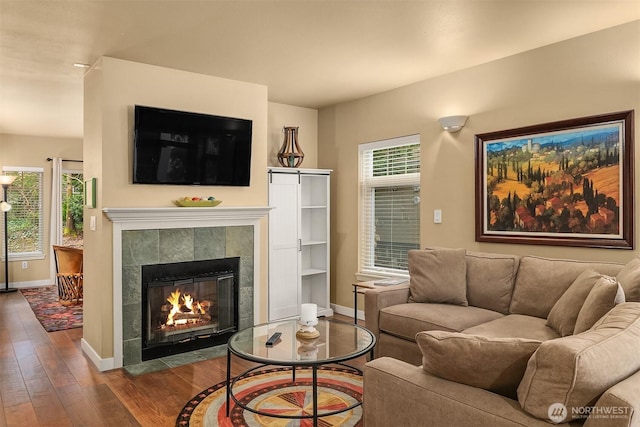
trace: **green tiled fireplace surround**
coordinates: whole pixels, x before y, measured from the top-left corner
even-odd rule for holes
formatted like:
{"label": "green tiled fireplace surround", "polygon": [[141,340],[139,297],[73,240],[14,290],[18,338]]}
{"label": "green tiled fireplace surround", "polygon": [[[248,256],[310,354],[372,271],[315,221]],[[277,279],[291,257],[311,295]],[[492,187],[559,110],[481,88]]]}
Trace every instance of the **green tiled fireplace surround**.
{"label": "green tiled fireplace surround", "polygon": [[239,226],[132,230],[122,230],[122,288],[123,366],[141,364],[142,340],[141,319],[142,315],[141,274],[142,266],[147,265],[235,257],[240,257],[239,320],[239,328],[243,329],[252,326],[254,317],[253,309],[254,291],[253,275],[254,263],[254,231],[252,225]]}

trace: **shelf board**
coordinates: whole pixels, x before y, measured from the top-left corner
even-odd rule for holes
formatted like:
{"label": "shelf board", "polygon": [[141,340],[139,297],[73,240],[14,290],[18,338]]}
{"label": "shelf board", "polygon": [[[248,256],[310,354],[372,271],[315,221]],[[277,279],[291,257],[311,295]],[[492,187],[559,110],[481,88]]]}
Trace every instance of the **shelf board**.
{"label": "shelf board", "polygon": [[326,241],[314,240],[310,240],[308,241],[304,241],[302,242],[302,246],[320,245],[328,243]]}
{"label": "shelf board", "polygon": [[313,275],[326,273],[326,270],[314,268],[306,268],[302,270],[302,276],[309,276]]}
{"label": "shelf board", "polygon": [[326,205],[310,205],[308,206],[301,206],[301,209],[326,209]]}

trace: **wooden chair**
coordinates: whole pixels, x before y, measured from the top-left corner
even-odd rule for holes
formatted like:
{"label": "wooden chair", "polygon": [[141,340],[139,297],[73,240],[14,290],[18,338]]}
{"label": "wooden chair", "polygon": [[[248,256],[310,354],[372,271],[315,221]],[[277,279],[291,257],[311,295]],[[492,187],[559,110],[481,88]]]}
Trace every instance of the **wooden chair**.
{"label": "wooden chair", "polygon": [[62,305],[68,305],[77,304],[83,299],[83,250],[81,249],[63,246],[59,246],[53,245],[56,266],[59,300]]}

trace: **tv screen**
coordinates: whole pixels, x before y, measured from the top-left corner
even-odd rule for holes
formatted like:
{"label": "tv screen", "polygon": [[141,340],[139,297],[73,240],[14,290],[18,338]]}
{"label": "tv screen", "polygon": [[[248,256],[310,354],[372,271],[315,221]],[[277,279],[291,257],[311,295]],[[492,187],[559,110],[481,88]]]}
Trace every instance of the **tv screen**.
{"label": "tv screen", "polygon": [[252,128],[252,120],[225,117],[178,111],[142,106],[135,106],[133,174],[133,183],[145,184],[249,186],[250,181]]}

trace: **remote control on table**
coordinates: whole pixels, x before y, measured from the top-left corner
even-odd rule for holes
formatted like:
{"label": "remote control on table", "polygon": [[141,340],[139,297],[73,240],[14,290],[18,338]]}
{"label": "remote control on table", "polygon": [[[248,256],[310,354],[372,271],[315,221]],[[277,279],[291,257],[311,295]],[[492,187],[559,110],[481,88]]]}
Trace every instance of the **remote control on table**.
{"label": "remote control on table", "polygon": [[266,346],[271,346],[275,345],[278,340],[279,340],[281,335],[282,335],[281,332],[276,332],[271,335],[266,342]]}

